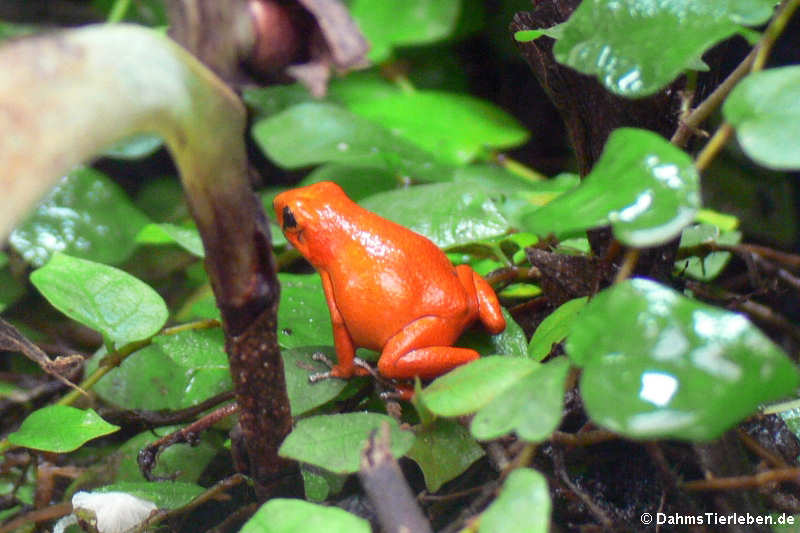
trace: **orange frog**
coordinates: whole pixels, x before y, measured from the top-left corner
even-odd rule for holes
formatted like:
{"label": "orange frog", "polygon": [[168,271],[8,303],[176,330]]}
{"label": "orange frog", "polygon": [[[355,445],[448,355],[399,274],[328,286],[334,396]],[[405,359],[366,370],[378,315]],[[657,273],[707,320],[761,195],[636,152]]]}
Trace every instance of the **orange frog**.
{"label": "orange frog", "polygon": [[355,348],[362,347],[379,351],[378,371],[384,377],[398,379],[420,378],[431,379],[480,356],[476,351],[452,346],[464,330],[478,318],[493,335],[505,329],[505,322],[496,296],[489,284],[467,265],[453,266],[443,252],[430,240],[406,228],[364,209],[348,198],[339,186],[331,182],[322,182],[288,191],[275,196],[274,207],[278,222],[288,240],[319,272],[332,321],[335,346],[338,362],[330,371],[312,378],[334,377],[343,378],[366,374],[366,369],[356,365]]}

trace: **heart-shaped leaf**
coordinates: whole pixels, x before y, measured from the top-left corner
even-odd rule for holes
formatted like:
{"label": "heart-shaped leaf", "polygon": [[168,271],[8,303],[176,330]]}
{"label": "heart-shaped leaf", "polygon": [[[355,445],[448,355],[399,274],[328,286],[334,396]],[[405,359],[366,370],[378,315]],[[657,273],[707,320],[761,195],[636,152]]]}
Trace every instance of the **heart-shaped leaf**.
{"label": "heart-shaped leaf", "polygon": [[35,411],[25,419],[19,429],[8,436],[8,441],[14,445],[44,451],[56,453],[67,453],[77,449],[90,440],[116,432],[120,427],[108,423],[104,420],[92,409],[82,410],[70,406],[56,405],[51,405]]}

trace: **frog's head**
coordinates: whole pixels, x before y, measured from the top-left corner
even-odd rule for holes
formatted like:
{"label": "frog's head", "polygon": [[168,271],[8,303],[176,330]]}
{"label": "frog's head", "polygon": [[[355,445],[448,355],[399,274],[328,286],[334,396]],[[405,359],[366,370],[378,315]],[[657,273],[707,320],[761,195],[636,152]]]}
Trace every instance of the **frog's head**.
{"label": "frog's head", "polygon": [[273,205],[278,224],[289,242],[314,265],[324,264],[326,255],[332,251],[331,240],[346,224],[348,210],[355,205],[346,195],[339,185],[332,182],[320,182],[311,185],[286,191],[277,195],[273,201]]}

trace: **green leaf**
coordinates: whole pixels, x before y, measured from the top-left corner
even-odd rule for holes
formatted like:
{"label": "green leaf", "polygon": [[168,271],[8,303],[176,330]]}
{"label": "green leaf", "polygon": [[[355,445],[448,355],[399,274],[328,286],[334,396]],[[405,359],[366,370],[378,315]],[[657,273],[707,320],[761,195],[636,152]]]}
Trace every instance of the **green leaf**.
{"label": "green leaf", "polygon": [[162,482],[121,482],[92,489],[94,493],[122,492],[133,495],[138,498],[153,502],[160,509],[175,509],[185,506],[206,490],[202,487],[193,483],[170,481]]}
{"label": "green leaf", "polygon": [[[104,401],[128,409],[165,410],[180,409],[193,406],[215,395],[231,389],[232,385],[222,330],[218,329],[188,330],[172,335],[161,335],[153,338],[153,344],[135,352],[125,359],[119,367],[101,379],[95,386],[94,390]],[[90,362],[88,370],[95,368],[104,353],[100,352]]]}
{"label": "green leaf", "polygon": [[402,431],[395,420],[388,416],[375,413],[353,413],[316,416],[300,420],[281,446],[279,455],[318,466],[335,473],[351,473],[359,471],[360,455],[368,438],[372,432],[380,428],[383,423],[388,423],[390,427],[391,450],[393,455],[398,458],[406,454],[414,442],[414,435],[407,431]]}
{"label": "green leaf", "polygon": [[67,453],[77,449],[90,440],[116,432],[120,428],[105,421],[93,409],[83,410],[68,406],[52,405],[37,410],[28,416],[17,431],[8,435],[8,440],[12,445],[56,453]]}
{"label": "green leaf", "polygon": [[481,516],[480,522],[479,533],[545,533],[549,531],[551,507],[550,496],[547,481],[540,473],[531,469],[521,468],[515,470],[508,476],[498,497]]}
{"label": "green leaf", "polygon": [[788,170],[800,168],[800,65],[766,70],[751,74],[741,81],[734,89],[724,103],[723,112],[724,116],[736,129],[737,138],[742,148],[749,157],[760,164],[770,168]]}
{"label": "green leaf", "polygon": [[370,523],[337,507],[324,506],[300,500],[275,498],[262,505],[259,509],[241,529],[239,533],[305,533],[309,531],[324,531],[328,533],[371,533]]}
{"label": "green leaf", "polygon": [[0,267],[0,312],[2,312],[13,304],[23,296],[27,288],[14,277],[8,268]]}
{"label": "green leaf", "polygon": [[378,2],[367,0],[353,0],[350,4],[350,11],[370,45],[369,60],[376,63],[381,62],[389,57],[394,47],[401,46],[428,44],[448,37],[455,30],[461,6],[461,0],[382,0]]}
{"label": "green leaf", "polygon": [[143,158],[151,155],[164,146],[163,140],[159,135],[145,134],[138,134],[131,137],[127,138],[115,143],[103,151],[103,156],[117,159],[130,160]]}
{"label": "green leaf", "polygon": [[292,169],[330,162],[383,168],[397,174],[423,181],[445,181],[452,175],[452,169],[436,162],[434,156],[394,133],[335,105],[323,103],[307,103],[294,106],[280,113],[256,122],[252,131],[255,140],[268,157],[281,167]]}
{"label": "green leaf", "polygon": [[504,234],[511,228],[500,212],[493,196],[489,190],[476,187],[467,189],[456,183],[442,183],[418,186],[381,193],[371,196],[360,203],[365,208],[427,237],[442,248],[469,243]]}
{"label": "green leaf", "polygon": [[312,354],[316,352],[322,352],[331,359],[335,359],[335,351],[332,346],[311,346],[299,348],[282,350],[287,390],[291,406],[291,413],[294,418],[335,399],[348,384],[348,381],[337,379],[328,379],[315,383],[310,383],[308,378],[310,374],[329,370],[325,363],[312,360]]}
{"label": "green leaf", "polygon": [[597,294],[575,321],[566,345],[567,352],[572,360],[583,368],[580,386],[587,412],[596,423],[627,436],[646,439],[675,438],[694,440],[709,440],[717,437],[740,420],[755,411],[759,405],[792,393],[799,382],[798,371],[784,353],[743,316],[689,299],[670,289],[646,279],[632,279]]}
{"label": "green leaf", "polygon": [[121,270],[105,265],[56,253],[47,264],[31,273],[30,280],[49,302],[57,309],[72,319],[100,332],[104,338],[115,343],[119,347],[131,342],[148,338],[159,331],[168,318],[168,310],[162,298],[146,284]]}
{"label": "green leaf", "polygon": [[375,194],[395,189],[399,183],[396,175],[384,168],[374,167],[365,167],[335,163],[329,163],[318,167],[298,183],[298,187],[310,185],[322,181],[332,181],[341,186],[349,198],[356,202]]}
{"label": "green leaf", "polygon": [[422,393],[422,400],[428,409],[438,415],[451,417],[473,413],[491,401],[506,389],[537,369],[539,364],[528,359],[516,357],[488,356],[459,367],[432,382]]}
{"label": "green leaf", "polygon": [[44,265],[54,252],[61,251],[71,255],[105,263],[118,264],[129,258],[136,245],[135,236],[147,222],[147,218],[132,203],[123,190],[103,174],[90,168],[81,168],[72,172],[61,180],[57,186],[48,193],[31,216],[12,233],[9,239],[11,246],[27,261],[35,266]]}
{"label": "green leaf", "polygon": [[560,342],[566,338],[569,333],[576,318],[588,301],[588,297],[584,297],[571,300],[563,304],[552,313],[545,318],[536,329],[528,347],[528,353],[530,357],[537,361],[541,361],[551,352],[553,345]]}
{"label": "green leaf", "polygon": [[306,499],[317,502],[321,502],[327,499],[329,495],[340,493],[344,485],[348,478],[348,474],[335,474],[323,469],[303,463],[300,463],[300,472],[303,479],[303,485]]}
{"label": "green leaf", "polygon": [[463,94],[419,90],[412,92],[400,92],[375,98],[362,98],[347,105],[350,110],[396,133],[437,156],[443,164],[460,165],[471,162],[488,148],[504,149],[520,145],[526,141],[529,134],[515,119],[489,102]]}
{"label": "green leaf", "polygon": [[318,274],[294,274],[280,273],[278,277],[281,285],[281,299],[278,311],[278,343],[283,348],[293,348],[307,346],[333,346],[333,335],[329,310],[323,293],[321,281]]}
{"label": "green leaf", "polygon": [[[709,281],[717,277],[729,262],[731,256],[730,252],[720,251],[722,252],[711,252],[703,257],[692,256],[675,262],[675,269],[678,273],[687,275],[697,280]],[[737,231],[729,231],[721,234],[718,227],[707,224],[691,225],[683,230],[680,242],[680,248],[688,248],[706,243],[714,243],[730,245],[737,244],[741,241],[741,233]]]}
{"label": "green leaf", "polygon": [[541,365],[534,371],[522,377],[519,381],[505,389],[489,403],[478,411],[471,423],[470,428],[473,435],[480,440],[489,440],[499,438],[513,431],[522,439],[533,442],[539,442],[547,439],[558,426],[561,420],[563,407],[565,383],[569,368],[568,359],[561,357]]}
{"label": "green leaf", "polygon": [[665,243],[679,235],[683,228],[692,221],[700,206],[699,177],[690,157],[653,132],[630,128],[620,128],[611,134],[599,161],[578,188],[566,193],[529,215],[523,217],[523,229],[542,236],[554,233],[560,237],[572,237],[588,229],[611,223],[616,239],[627,245],[637,247],[650,247]]}
{"label": "green leaf", "polygon": [[265,118],[276,114],[298,104],[314,101],[313,97],[305,87],[299,83],[287,85],[273,85],[269,87],[245,89],[242,95],[243,101],[251,108],[255,110],[259,118]]}
{"label": "green leaf", "polygon": [[197,229],[195,228],[184,227],[169,223],[163,223],[159,224],[151,223],[143,227],[136,238],[137,243],[150,244],[164,244],[175,243],[192,254],[201,258],[205,256],[205,252],[201,238]]}
{"label": "green leaf", "polygon": [[422,471],[428,491],[432,493],[438,491],[443,484],[457,477],[476,461],[485,455],[483,450],[462,425],[455,421],[440,418],[418,431],[414,444],[406,455],[418,464]]}
{"label": "green leaf", "polygon": [[553,52],[558,61],[583,73],[596,76],[609,91],[626,97],[638,97],[651,94],[661,89],[687,70],[700,68],[702,55],[712,46],[744,30],[739,24],[760,25],[770,17],[774,3],[770,0],[723,0],[711,2],[698,2],[694,0],[588,0],[581,3],[562,28],[562,37],[554,44]]}

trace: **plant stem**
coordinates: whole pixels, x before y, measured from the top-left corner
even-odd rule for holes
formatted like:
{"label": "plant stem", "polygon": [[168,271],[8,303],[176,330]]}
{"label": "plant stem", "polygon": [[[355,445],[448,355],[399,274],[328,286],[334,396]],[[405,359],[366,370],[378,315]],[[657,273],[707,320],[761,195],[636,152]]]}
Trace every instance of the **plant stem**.
{"label": "plant stem", "polygon": [[714,158],[724,147],[727,142],[733,134],[733,128],[730,124],[726,122],[719,128],[698,155],[695,162],[695,166],[699,172],[705,171]]}
{"label": "plant stem", "polygon": [[126,15],[131,3],[131,0],[116,0],[110,11],[107,19],[107,23],[117,23],[122,21]]}
{"label": "plant stem", "polygon": [[776,14],[766,29],[761,40],[756,48],[757,53],[750,72],[756,72],[762,70],[774,44],[785,28],[797,8],[800,7],[800,0],[785,0],[779,7]]}

